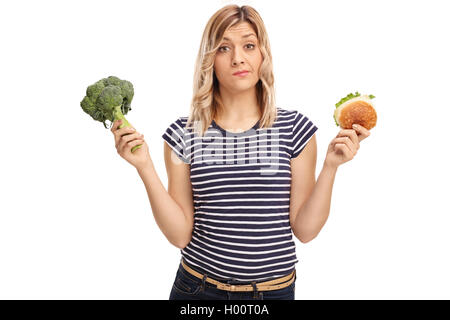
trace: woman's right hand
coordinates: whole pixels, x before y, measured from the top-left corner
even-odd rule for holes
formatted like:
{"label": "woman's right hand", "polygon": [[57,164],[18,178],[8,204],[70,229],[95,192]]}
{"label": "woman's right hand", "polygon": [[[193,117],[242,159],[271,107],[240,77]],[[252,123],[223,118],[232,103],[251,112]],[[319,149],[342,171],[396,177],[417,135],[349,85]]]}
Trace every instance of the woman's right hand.
{"label": "woman's right hand", "polygon": [[[122,124],[122,120],[115,120],[111,129],[111,130],[114,135],[116,149],[119,155],[132,165],[138,170],[147,166],[148,166],[151,161],[149,153],[148,146],[143,137],[143,136],[132,127],[124,127],[119,129],[118,127]],[[135,146],[141,144],[141,147],[136,149],[133,153],[131,149]]]}

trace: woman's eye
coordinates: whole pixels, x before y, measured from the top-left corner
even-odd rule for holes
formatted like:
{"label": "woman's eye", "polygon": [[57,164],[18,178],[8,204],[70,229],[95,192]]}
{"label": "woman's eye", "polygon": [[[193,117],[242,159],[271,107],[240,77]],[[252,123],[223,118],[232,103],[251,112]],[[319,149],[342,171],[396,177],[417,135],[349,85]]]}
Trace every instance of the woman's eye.
{"label": "woman's eye", "polygon": [[[220,49],[226,48],[230,48],[227,46],[223,46],[221,47],[217,50],[222,51],[224,51]],[[255,45],[250,43],[245,46],[250,46],[248,45],[252,46],[252,50],[255,46]]]}

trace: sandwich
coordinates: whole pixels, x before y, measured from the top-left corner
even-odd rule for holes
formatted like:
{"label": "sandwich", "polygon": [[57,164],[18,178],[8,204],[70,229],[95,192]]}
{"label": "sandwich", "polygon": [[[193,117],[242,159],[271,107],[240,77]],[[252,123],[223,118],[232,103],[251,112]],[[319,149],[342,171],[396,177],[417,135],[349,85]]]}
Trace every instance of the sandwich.
{"label": "sandwich", "polygon": [[362,95],[356,91],[354,95],[352,92],[335,104],[336,108],[334,112],[334,118],[336,125],[344,129],[352,129],[352,124],[358,124],[369,130],[375,126],[377,121],[377,115],[372,100],[376,96],[370,95]]}

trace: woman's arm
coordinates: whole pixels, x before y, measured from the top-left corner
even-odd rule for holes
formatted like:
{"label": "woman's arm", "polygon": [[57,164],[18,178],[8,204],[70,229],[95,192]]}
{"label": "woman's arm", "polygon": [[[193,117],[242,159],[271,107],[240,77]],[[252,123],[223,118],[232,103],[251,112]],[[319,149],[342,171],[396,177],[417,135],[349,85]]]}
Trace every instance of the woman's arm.
{"label": "woman's arm", "polygon": [[[164,143],[164,155],[169,181],[168,192],[163,186],[156,172],[151,158],[149,152],[148,146],[143,137],[135,128],[126,126],[118,129],[123,120],[115,120],[110,132],[114,133],[115,146],[120,156],[126,160],[136,168],[145,186],[155,219],[160,229],[171,243],[179,248],[184,248],[190,241],[192,234],[194,220],[193,216],[194,210],[192,191],[192,186],[190,180],[190,164],[182,163],[166,143]],[[140,143],[142,146],[131,153],[132,148]]]}
{"label": "woman's arm", "polygon": [[316,182],[314,183],[314,176],[316,156],[316,149],[314,138],[306,146],[303,152],[298,156],[299,160],[294,160],[293,172],[296,172],[295,176],[298,193],[291,194],[291,197],[298,197],[305,200],[299,200],[300,204],[295,207],[291,218],[291,227],[296,237],[302,242],[308,242],[315,238],[318,234],[327,220],[330,210],[330,206],[333,186],[337,170],[340,165],[353,159],[360,147],[360,142],[370,135],[369,130],[357,124],[353,129],[348,129],[340,130],[336,137],[330,142],[322,170]]}
{"label": "woman's arm", "polygon": [[[181,249],[187,246],[192,236],[193,224],[193,206],[189,204],[180,206],[169,193],[165,188],[158,176],[152,161],[147,165],[142,167],[137,170],[145,186],[155,220],[157,224],[170,243]],[[177,172],[171,173],[179,179],[186,179],[186,173],[181,173],[186,171],[186,164],[175,164]],[[183,187],[183,183],[177,185]],[[179,197],[180,192],[176,193]],[[169,190],[170,188],[170,180],[169,182]],[[190,179],[188,174],[187,179]],[[190,201],[193,201],[191,196]],[[190,198],[188,196],[184,198]]]}
{"label": "woman's arm", "polygon": [[301,153],[295,158],[291,159],[291,174],[292,172],[291,187],[290,218],[291,228],[294,234],[301,242],[305,243],[316,237],[325,223],[328,217],[330,209],[331,195],[336,169],[325,164],[316,183],[315,174],[317,155],[317,149],[316,136],[314,134]]}
{"label": "woman's arm", "polygon": [[333,186],[337,169],[337,167],[331,167],[325,164],[324,165],[321,171],[310,195],[301,207],[297,213],[292,226],[295,235],[301,242],[305,243],[315,238],[318,234],[327,220],[330,210],[330,206]]}

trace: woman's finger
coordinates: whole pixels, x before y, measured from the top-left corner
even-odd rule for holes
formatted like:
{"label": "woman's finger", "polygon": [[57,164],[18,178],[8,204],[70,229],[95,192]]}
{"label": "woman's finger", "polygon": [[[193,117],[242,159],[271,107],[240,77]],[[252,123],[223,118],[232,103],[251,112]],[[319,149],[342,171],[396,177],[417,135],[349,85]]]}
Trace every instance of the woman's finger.
{"label": "woman's finger", "polygon": [[117,120],[113,122],[113,126],[111,127],[111,131],[114,133],[118,127],[122,122],[122,120]]}
{"label": "woman's finger", "polygon": [[356,124],[353,124],[353,128],[355,129],[358,134],[359,141],[361,141],[368,137],[370,135],[370,131],[364,127],[360,125]]}
{"label": "woman's finger", "polygon": [[346,159],[349,160],[353,159],[354,155],[350,149],[349,148],[347,144],[343,143],[338,143],[335,145],[335,149],[338,150],[340,150]]}
{"label": "woman's finger", "polygon": [[114,133],[120,137],[122,137],[124,135],[136,132],[136,130],[134,128],[130,127],[122,127],[124,128],[117,129]]}
{"label": "woman's finger", "polygon": [[124,135],[120,140],[119,145],[119,149],[122,150],[125,148],[128,148],[127,145],[128,144],[133,141],[137,139],[140,139],[144,136],[138,133],[132,133],[134,134]]}
{"label": "woman's finger", "polygon": [[141,137],[141,134],[137,132],[136,132],[132,134],[123,135],[121,139],[127,143],[135,139],[137,139]]}
{"label": "woman's finger", "polygon": [[134,146],[139,145],[144,143],[144,140],[142,139],[137,139],[132,141],[131,141],[127,143],[127,150],[128,148],[131,152],[131,150]]}
{"label": "woman's finger", "polygon": [[137,139],[124,143],[124,144],[121,150],[122,153],[131,154],[132,154],[131,150],[134,146],[138,145],[143,144],[144,140],[142,139]]}
{"label": "woman's finger", "polygon": [[355,144],[357,150],[360,148],[359,143],[360,141],[355,130],[351,129],[345,129],[347,130],[342,130],[338,133],[337,137],[349,137],[353,143],[354,144]]}
{"label": "woman's finger", "polygon": [[121,139],[127,136],[128,135],[133,134],[135,131],[135,129],[130,127],[124,127],[120,129],[117,129],[114,133],[115,137],[116,149],[119,144]]}
{"label": "woman's finger", "polygon": [[339,144],[345,144],[354,155],[357,151],[357,147],[353,142],[348,136],[346,136],[344,137],[335,138],[333,141],[333,142],[334,145]]}

